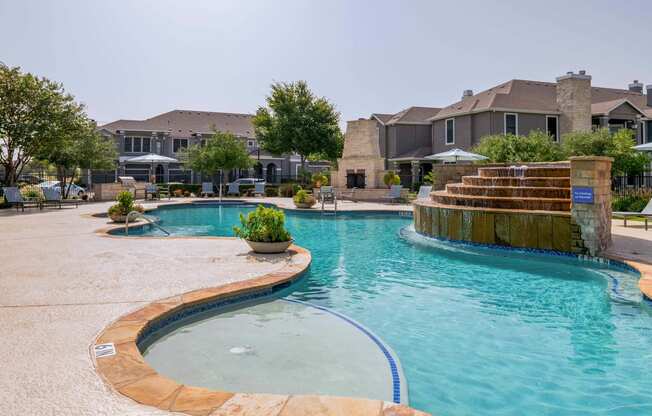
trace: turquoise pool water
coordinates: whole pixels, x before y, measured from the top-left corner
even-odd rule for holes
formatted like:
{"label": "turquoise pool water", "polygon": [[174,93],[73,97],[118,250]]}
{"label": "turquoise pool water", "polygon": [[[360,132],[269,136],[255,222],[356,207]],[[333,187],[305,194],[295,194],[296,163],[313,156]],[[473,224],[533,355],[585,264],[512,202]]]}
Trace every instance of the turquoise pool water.
{"label": "turquoise pool water", "polygon": [[[424,244],[409,231],[410,218],[381,214],[340,215],[336,218],[302,213],[287,212],[287,224],[297,243],[312,251],[313,261],[309,274],[287,290],[286,297],[325,306],[351,317],[370,329],[392,347],[401,361],[408,384],[410,403],[413,407],[441,415],[652,415],[652,313],[636,289],[636,277],[624,271],[565,258],[432,242]],[[232,235],[231,228],[238,220],[238,214],[252,209],[246,207],[204,206],[180,208],[164,208],[155,212],[164,227],[176,235]],[[147,228],[130,234],[158,234]]]}

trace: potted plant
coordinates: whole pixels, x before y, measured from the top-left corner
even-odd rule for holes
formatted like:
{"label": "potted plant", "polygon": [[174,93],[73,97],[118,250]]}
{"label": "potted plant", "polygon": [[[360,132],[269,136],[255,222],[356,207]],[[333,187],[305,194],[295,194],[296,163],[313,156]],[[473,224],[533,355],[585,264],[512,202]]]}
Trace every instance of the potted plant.
{"label": "potted plant", "polygon": [[133,211],[144,212],[144,209],[142,205],[134,204],[134,198],[133,194],[129,191],[124,190],[119,193],[116,198],[117,203],[111,206],[108,210],[108,214],[111,219],[115,222],[122,223],[126,222],[127,215]]}
{"label": "potted plant", "polygon": [[293,198],[294,203],[297,208],[301,208],[308,209],[312,207],[316,203],[316,199],[312,195],[308,194],[306,190],[299,190]]}
{"label": "potted plant", "polygon": [[293,241],[290,234],[285,228],[285,216],[283,211],[271,207],[269,208],[260,205],[246,216],[240,213],[240,217],[241,227],[234,226],[233,229],[236,236],[245,240],[255,253],[281,253],[287,250]]}
{"label": "potted plant", "polygon": [[400,185],[400,177],[393,171],[389,171],[384,175],[383,180],[384,184],[389,188],[393,185]]}
{"label": "potted plant", "polygon": [[313,197],[318,198],[321,186],[327,186],[329,183],[329,177],[322,172],[318,172],[314,174],[313,174],[311,179],[313,190]]}

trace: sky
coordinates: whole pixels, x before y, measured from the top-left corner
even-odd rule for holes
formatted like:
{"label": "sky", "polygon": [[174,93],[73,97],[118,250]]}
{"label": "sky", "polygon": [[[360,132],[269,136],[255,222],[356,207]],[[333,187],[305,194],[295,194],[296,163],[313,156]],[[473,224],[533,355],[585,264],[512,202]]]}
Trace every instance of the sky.
{"label": "sky", "polygon": [[633,79],[652,85],[652,55],[649,44],[652,27],[652,0],[535,1],[489,0],[478,1],[252,0],[103,0],[0,0],[0,62],[64,83],[65,89],[86,105],[88,114],[101,124],[119,119],[142,119],[174,109],[251,113],[264,104],[272,82],[306,80],[315,94],[327,97],[341,114],[341,122],[378,113],[395,113],[410,106],[446,106],[458,100],[465,88],[478,92],[514,78],[554,82],[557,76],[584,68],[593,78],[593,85],[625,89]]}

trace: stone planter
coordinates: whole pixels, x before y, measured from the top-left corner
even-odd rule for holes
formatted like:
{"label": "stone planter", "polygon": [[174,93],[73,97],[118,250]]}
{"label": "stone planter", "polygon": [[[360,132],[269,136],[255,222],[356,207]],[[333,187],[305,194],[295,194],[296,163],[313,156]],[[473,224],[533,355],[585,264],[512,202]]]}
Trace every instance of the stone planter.
{"label": "stone planter", "polygon": [[293,240],[282,242],[257,242],[245,240],[252,250],[257,253],[267,254],[284,253],[293,242]]}
{"label": "stone planter", "polygon": [[316,202],[308,203],[296,203],[295,201],[295,205],[297,208],[304,209],[308,209],[312,208],[312,207],[315,203]]}

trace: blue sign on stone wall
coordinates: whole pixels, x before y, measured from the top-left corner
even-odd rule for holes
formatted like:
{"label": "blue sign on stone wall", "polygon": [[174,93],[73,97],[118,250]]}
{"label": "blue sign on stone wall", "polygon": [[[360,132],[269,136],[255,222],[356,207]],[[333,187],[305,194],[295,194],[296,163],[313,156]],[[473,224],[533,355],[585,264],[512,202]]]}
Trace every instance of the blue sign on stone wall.
{"label": "blue sign on stone wall", "polygon": [[592,187],[572,187],[572,203],[589,204],[594,204],[594,193]]}

